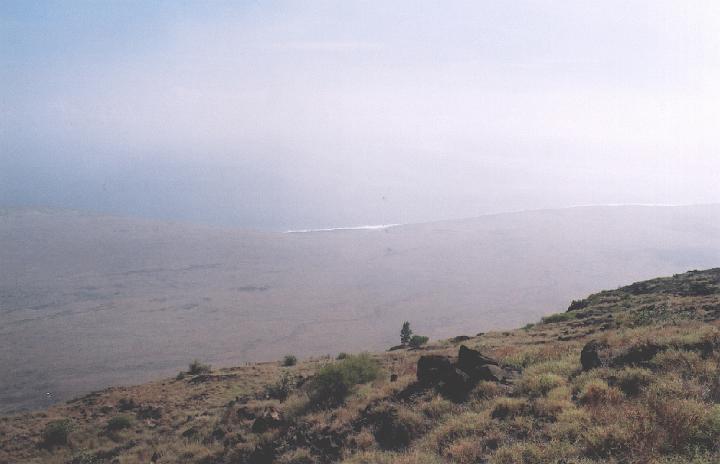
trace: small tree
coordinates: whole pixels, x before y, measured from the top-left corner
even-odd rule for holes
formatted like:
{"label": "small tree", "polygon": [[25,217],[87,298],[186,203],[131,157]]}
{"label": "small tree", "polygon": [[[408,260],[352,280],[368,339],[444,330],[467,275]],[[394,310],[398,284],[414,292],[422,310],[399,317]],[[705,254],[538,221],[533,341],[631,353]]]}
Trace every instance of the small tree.
{"label": "small tree", "polygon": [[412,335],[412,331],[410,328],[410,323],[407,321],[405,321],[402,326],[401,333],[400,331],[401,340],[401,344],[406,345],[410,342]]}
{"label": "small tree", "polygon": [[188,374],[193,375],[207,374],[211,372],[212,369],[210,365],[202,364],[198,359],[194,359],[189,365],[188,370]]}
{"label": "small tree", "polygon": [[415,335],[413,335],[410,340],[409,343],[410,347],[414,348],[418,348],[423,345],[427,343],[429,339],[427,336]]}
{"label": "small tree", "polygon": [[291,354],[289,354],[284,357],[282,362],[282,366],[287,367],[293,366],[297,364],[297,357]]}
{"label": "small tree", "polygon": [[69,442],[69,435],[73,428],[72,422],[68,419],[64,419],[60,420],[56,420],[51,422],[46,425],[42,432],[42,445],[48,449],[58,446],[66,446]]}

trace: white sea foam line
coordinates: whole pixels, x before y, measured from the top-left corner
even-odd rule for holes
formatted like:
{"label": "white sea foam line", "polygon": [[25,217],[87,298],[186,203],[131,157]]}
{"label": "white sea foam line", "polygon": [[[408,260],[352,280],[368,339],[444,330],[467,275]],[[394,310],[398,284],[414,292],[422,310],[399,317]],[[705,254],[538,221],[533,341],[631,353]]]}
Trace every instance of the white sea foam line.
{"label": "white sea foam line", "polygon": [[401,225],[399,224],[384,224],[380,225],[367,225],[351,227],[324,228],[315,229],[311,229],[289,230],[283,233],[300,233],[323,232],[341,231],[358,230],[380,230],[387,229],[393,227]]}

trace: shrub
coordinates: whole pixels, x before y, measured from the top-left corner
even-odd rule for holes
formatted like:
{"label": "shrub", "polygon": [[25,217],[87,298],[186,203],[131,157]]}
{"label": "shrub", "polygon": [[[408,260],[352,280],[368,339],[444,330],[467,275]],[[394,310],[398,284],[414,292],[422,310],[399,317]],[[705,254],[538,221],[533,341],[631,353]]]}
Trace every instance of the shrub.
{"label": "shrub", "polygon": [[407,448],[412,440],[421,435],[425,430],[425,424],[422,416],[418,413],[406,408],[398,408],[394,406],[386,404],[380,404],[372,410],[369,416],[374,425],[374,436],[381,449],[388,450],[398,450]]}
{"label": "shrub", "polygon": [[286,400],[296,385],[296,379],[289,374],[289,372],[284,372],[277,382],[266,387],[266,393],[270,398],[279,400],[282,402]]}
{"label": "shrub", "polygon": [[436,427],[428,433],[426,440],[429,447],[439,454],[444,455],[451,444],[459,440],[468,438],[478,440],[484,435],[492,430],[490,421],[485,415],[473,412],[465,412],[465,413],[454,415],[450,415]]}
{"label": "shrub", "polygon": [[342,360],[348,357],[348,354],[344,352],[340,352],[337,356],[336,359],[338,360]]}
{"label": "shrub", "polygon": [[109,432],[114,432],[132,427],[132,417],[123,415],[113,417],[109,420],[106,426],[106,430]]}
{"label": "shrub", "polygon": [[566,408],[555,416],[556,421],[552,425],[549,430],[549,434],[551,438],[573,442],[579,438],[590,422],[591,416],[588,411],[582,408]]}
{"label": "shrub", "polygon": [[42,445],[47,448],[51,449],[57,446],[66,446],[69,441],[69,435],[73,427],[72,422],[68,419],[64,419],[60,420],[56,420],[48,423],[42,431]]}
{"label": "shrub", "polygon": [[519,398],[512,398],[504,397],[495,400],[491,415],[492,418],[497,419],[505,419],[523,415],[527,410],[528,405],[525,399]]}
{"label": "shrub", "polygon": [[641,368],[626,368],[617,373],[616,382],[617,386],[628,396],[635,396],[639,394],[642,388],[650,384],[653,379],[653,375],[651,371]]}
{"label": "shrub", "polygon": [[409,345],[410,347],[414,348],[418,348],[423,345],[427,343],[430,337],[418,335],[414,335],[410,338]]}
{"label": "shrub", "polygon": [[564,322],[575,318],[577,314],[573,313],[564,312],[562,313],[556,313],[542,318],[542,323],[546,324],[553,323]]}
{"label": "shrub", "polygon": [[194,359],[189,365],[188,374],[193,375],[206,374],[211,372],[211,366],[207,364],[202,364],[198,359]]}
{"label": "shrub", "polygon": [[533,464],[542,462],[542,451],[537,444],[529,443],[515,443],[500,448],[493,454],[490,462],[493,464]]}
{"label": "shrub", "polygon": [[532,412],[534,416],[554,420],[565,410],[574,408],[574,404],[570,401],[566,399],[542,398],[537,398],[532,405]]}
{"label": "shrub", "polygon": [[356,385],[366,383],[375,380],[380,376],[381,370],[379,363],[367,354],[351,355],[340,361],[328,364],[321,368],[308,384],[310,400],[317,406],[332,406],[343,402],[347,395],[349,395]]}
{"label": "shrub", "polygon": [[716,442],[720,436],[720,405],[717,404],[708,410],[702,422],[701,429],[705,439],[709,442]]}
{"label": "shrub", "polygon": [[434,396],[431,400],[423,402],[419,408],[424,415],[430,419],[434,420],[438,420],[451,413],[456,411],[458,408],[454,403],[440,396]]}
{"label": "shrub", "polygon": [[297,364],[297,357],[291,354],[289,354],[283,357],[282,366],[288,367],[293,366]]}
{"label": "shrub", "polygon": [[717,406],[710,409],[703,403],[695,400],[682,400],[666,401],[661,398],[650,398],[648,403],[657,416],[657,423],[669,432],[665,445],[672,451],[683,451],[698,447],[706,447],[715,443],[720,424],[720,413]]}
{"label": "shrub", "polygon": [[533,397],[544,396],[551,390],[564,384],[565,384],[565,380],[561,377],[555,374],[550,373],[546,373],[535,375],[529,373],[524,375],[519,385],[519,391]]}
{"label": "shrub", "polygon": [[582,434],[582,441],[586,454],[591,457],[604,459],[626,453],[633,445],[633,438],[627,429],[617,424],[595,426],[590,428]]}
{"label": "shrub", "polygon": [[604,380],[598,379],[593,379],[586,383],[579,397],[580,403],[586,405],[595,406],[616,403],[622,400],[622,393],[617,388],[609,386]]}

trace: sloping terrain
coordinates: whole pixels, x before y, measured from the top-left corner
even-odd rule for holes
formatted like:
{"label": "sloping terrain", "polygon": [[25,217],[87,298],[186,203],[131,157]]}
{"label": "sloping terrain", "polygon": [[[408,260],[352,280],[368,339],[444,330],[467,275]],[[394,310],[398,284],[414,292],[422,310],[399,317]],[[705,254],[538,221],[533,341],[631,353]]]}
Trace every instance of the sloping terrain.
{"label": "sloping terrain", "polygon": [[[509,463],[714,463],[720,459],[720,268],[641,282],[571,302],[568,310],[515,330],[457,337],[417,349],[402,349],[371,355],[306,360],[288,368],[275,363],[199,372],[135,387],[107,389],[43,411],[0,419],[0,463],[272,463]],[[344,378],[348,390],[327,387],[337,387]]]}
{"label": "sloping terrain", "polygon": [[465,220],[402,226],[379,230],[349,230],[295,234],[264,233],[166,223],[55,210],[4,210],[0,216],[0,398],[0,412],[36,408],[111,385],[139,383],[174,373],[196,357],[218,366],[230,366],[247,361],[277,360],[288,351],[302,357],[345,351],[378,350],[395,343],[397,328],[404,320],[411,320],[416,330],[434,339],[516,326],[563,308],[566,302],[602,288],[614,288],[622,283],[720,264],[720,206],[694,207],[596,207],[503,214]]}

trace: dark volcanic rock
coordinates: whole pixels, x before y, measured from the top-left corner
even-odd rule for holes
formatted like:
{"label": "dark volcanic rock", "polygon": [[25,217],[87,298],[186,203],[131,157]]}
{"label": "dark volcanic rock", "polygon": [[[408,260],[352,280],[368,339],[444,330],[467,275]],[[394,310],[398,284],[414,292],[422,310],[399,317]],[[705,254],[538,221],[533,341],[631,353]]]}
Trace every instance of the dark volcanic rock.
{"label": "dark volcanic rock", "polygon": [[609,364],[609,356],[607,344],[596,340],[592,340],[585,345],[582,349],[580,359],[583,370],[586,371],[595,368],[601,367]]}
{"label": "dark volcanic rock", "polygon": [[461,401],[465,399],[469,393],[476,384],[476,381],[472,378],[468,374],[457,368],[453,368],[446,376],[439,386],[440,392],[447,397],[457,401]]}
{"label": "dark volcanic rock", "polygon": [[277,428],[281,427],[284,423],[281,413],[277,410],[273,408],[269,408],[264,411],[262,415],[257,418],[253,423],[251,431],[257,433],[262,433],[270,429]]}
{"label": "dark volcanic rock", "polygon": [[512,377],[506,370],[495,365],[489,364],[477,368],[474,372],[477,376],[477,380],[500,382],[505,382]]}
{"label": "dark volcanic rock", "polygon": [[446,356],[434,355],[426,355],[420,357],[417,364],[417,377],[419,382],[427,385],[431,385],[445,381],[454,369],[450,361]]}
{"label": "dark volcanic rock", "polygon": [[457,401],[462,401],[481,379],[485,381],[506,382],[512,378],[512,373],[500,367],[498,361],[483,355],[478,351],[468,348],[463,345],[460,349],[457,363],[452,364],[446,356],[430,355],[420,357],[417,368],[418,385],[434,386],[445,396]]}
{"label": "dark volcanic rock", "polygon": [[489,365],[495,366],[499,365],[498,361],[483,355],[478,351],[469,348],[462,344],[459,349],[457,367],[469,375],[475,380],[487,380],[484,378],[488,376],[487,369],[482,369],[482,368]]}

